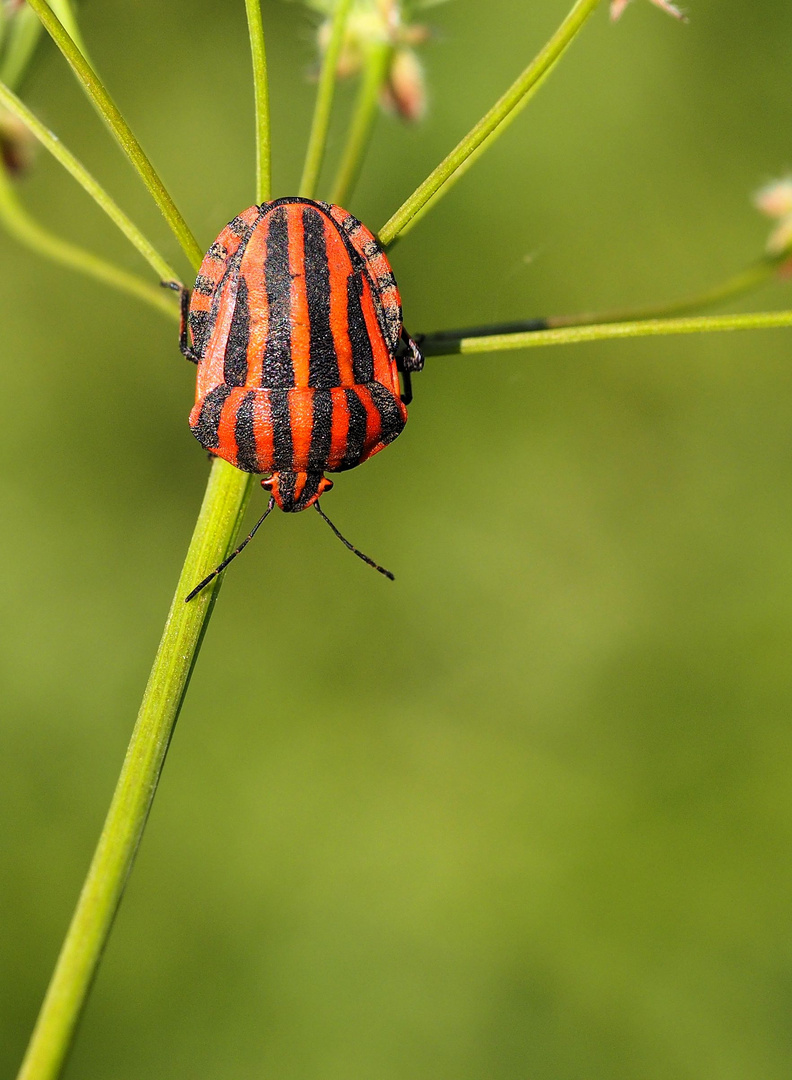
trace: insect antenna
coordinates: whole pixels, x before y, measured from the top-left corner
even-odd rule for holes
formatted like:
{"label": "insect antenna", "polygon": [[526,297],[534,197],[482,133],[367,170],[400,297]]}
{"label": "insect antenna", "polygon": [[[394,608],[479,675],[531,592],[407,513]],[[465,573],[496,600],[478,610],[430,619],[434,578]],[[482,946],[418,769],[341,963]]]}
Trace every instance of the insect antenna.
{"label": "insect antenna", "polygon": [[366,563],[391,581],[395,580],[394,576],[391,572],[379,565],[349,542],[341,533],[320,507],[318,500],[314,505],[317,512],[346,547]]}
{"label": "insect antenna", "polygon": [[254,526],[249,534],[235,550],[213,571],[196,586],[185,598],[185,603],[189,602],[197,595],[218,575],[224,570],[233,559],[237,557],[252,539],[259,528],[274,508],[275,504],[275,499],[271,496],[267,508],[261,517]]}

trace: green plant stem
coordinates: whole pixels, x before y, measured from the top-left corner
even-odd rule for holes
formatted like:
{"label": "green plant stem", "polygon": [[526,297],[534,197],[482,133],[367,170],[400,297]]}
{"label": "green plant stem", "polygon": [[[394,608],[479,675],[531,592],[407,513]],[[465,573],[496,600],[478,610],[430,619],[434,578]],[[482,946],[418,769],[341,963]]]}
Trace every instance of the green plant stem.
{"label": "green plant stem", "polygon": [[553,345],[573,344],[602,340],[757,329],[792,327],[792,310],[734,315],[704,316],[670,319],[655,319],[590,325],[505,334],[474,336],[453,341],[433,341],[425,339],[420,343],[426,356],[481,353]]}
{"label": "green plant stem", "polygon": [[634,321],[675,316],[713,306],[753,291],[769,280],[777,273],[780,266],[790,259],[790,251],[777,254],[769,254],[739,273],[705,291],[667,303],[634,308],[610,309],[605,311],[517,320],[496,324],[444,330],[423,335],[421,339],[422,348],[430,350],[466,338],[533,332],[555,328]]}
{"label": "green plant stem", "polygon": [[160,288],[133,274],[129,273],[86,250],[52,234],[31,217],[19,201],[13,185],[4,168],[0,167],[0,221],[7,232],[20,242],[42,256],[101,282],[115,289],[133,296],[172,318],[178,320],[178,310],[171,297],[165,295]]}
{"label": "green plant stem", "polygon": [[[189,603],[185,603],[186,594],[228,555],[233,548],[255,478],[236,469],[220,459],[215,459],[201,508],[109,811],[21,1068],[18,1080],[55,1080],[61,1073],[140,843],[174,729],[222,579],[222,574]],[[270,175],[269,138],[259,141],[257,197],[263,201],[269,197],[265,178]],[[201,264],[202,252],[183,235],[179,238],[195,269]],[[266,86],[257,89],[257,127],[262,131],[262,117],[258,102],[267,98]],[[253,45],[256,78],[266,78],[266,69],[258,63]]]}
{"label": "green plant stem", "polygon": [[598,313],[587,313],[572,315],[551,316],[546,320],[548,328],[556,328],[601,323],[611,323],[668,317],[707,308],[746,294],[758,288],[773,277],[783,263],[789,259],[790,253],[786,252],[781,255],[767,255],[742,271],[705,291],[664,304],[649,305],[637,308],[613,309]]}
{"label": "green plant stem", "polygon": [[[4,44],[2,63],[0,67],[0,79],[15,91],[24,76],[35,51],[42,29],[41,23],[30,7],[24,5],[12,17],[5,13],[5,19],[9,20],[8,39]],[[52,0],[52,7],[55,13],[86,58],[88,56],[70,0]]]}
{"label": "green plant stem", "polygon": [[16,116],[75,179],[108,216],[146,260],[161,279],[173,279],[176,275],[174,270],[119,207],[99,183],[65,147],[56,135],[47,128],[9,88],[0,83],[0,104]]}
{"label": "green plant stem", "polygon": [[367,55],[353,116],[338,172],[331,189],[330,202],[343,206],[356,184],[371,137],[378,113],[380,93],[386,78],[393,53],[392,45],[380,43],[371,47]]}
{"label": "green plant stem", "polygon": [[57,17],[84,57],[90,62],[89,56],[70,0],[51,0],[50,6]]}
{"label": "green plant stem", "polygon": [[99,78],[45,0],[28,0],[29,5],[36,13],[72,68],[88,96],[129,160],[140,176],[180,244],[194,265],[199,265],[203,254],[196,240],[144,151]]}
{"label": "green plant stem", "polygon": [[260,4],[259,0],[245,0],[253,68],[256,124],[256,198],[258,203],[268,202],[271,197],[271,148],[269,98],[266,55]]}
{"label": "green plant stem", "polygon": [[471,155],[475,161],[506,129],[521,108],[525,106],[598,6],[600,0],[577,0],[570,13],[553,36],[537,56],[500,99],[401,206],[379,232],[380,242],[387,248],[404,232],[431,200],[433,205],[472,164]]}
{"label": "green plant stem", "polygon": [[[10,22],[8,33],[8,40],[5,45],[0,73],[0,80],[16,90],[27,70],[39,40],[42,29],[41,23],[31,8],[25,5],[18,10],[12,18],[6,15]],[[52,0],[53,10],[82,52],[87,58],[87,53],[71,3],[67,0]]]}
{"label": "green plant stem", "polygon": [[53,1080],[60,1075],[143,833],[168,748],[218,589],[211,585],[188,605],[184,595],[230,552],[251,490],[252,478],[217,458],[213,463],[207,490],[111,805],[17,1080]]}
{"label": "green plant stem", "polygon": [[11,27],[7,31],[7,38],[0,67],[0,79],[14,88],[18,86],[27,69],[41,34],[41,26],[33,11],[25,6],[15,14]]}
{"label": "green plant stem", "polygon": [[334,95],[338,62],[343,44],[344,34],[352,0],[338,0],[334,14],[328,46],[322,63],[312,124],[299,191],[300,197],[311,198],[315,195],[325,151]]}

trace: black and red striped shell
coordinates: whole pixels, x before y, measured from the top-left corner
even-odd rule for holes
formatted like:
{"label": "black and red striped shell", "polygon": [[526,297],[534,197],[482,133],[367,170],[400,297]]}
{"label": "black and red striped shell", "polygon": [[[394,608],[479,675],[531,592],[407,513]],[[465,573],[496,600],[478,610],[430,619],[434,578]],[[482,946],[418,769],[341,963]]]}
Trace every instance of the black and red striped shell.
{"label": "black and red striped shell", "polygon": [[262,482],[285,511],[297,511],[310,506],[332,483],[323,474],[353,468],[396,439],[407,421],[407,412],[400,396],[396,356],[402,334],[402,305],[390,264],[371,232],[339,206],[299,198],[286,198],[246,209],[221,232],[203,259],[190,303],[189,322],[198,361],[196,402],[189,419],[192,431],[204,448],[246,472],[272,474]]}

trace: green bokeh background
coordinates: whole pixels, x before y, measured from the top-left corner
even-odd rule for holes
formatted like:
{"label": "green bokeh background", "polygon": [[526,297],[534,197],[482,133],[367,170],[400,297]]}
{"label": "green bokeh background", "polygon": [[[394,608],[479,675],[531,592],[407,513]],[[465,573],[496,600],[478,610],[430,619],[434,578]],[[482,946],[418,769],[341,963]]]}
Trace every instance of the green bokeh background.
{"label": "green bokeh background", "polygon": [[[393,448],[339,481],[325,504],[341,529],[398,575],[392,586],[348,556],[315,515],[274,516],[227,578],[179,724],[148,829],[67,1073],[69,1079],[354,1080],[776,1080],[792,1071],[792,834],[792,370],[789,331],[579,346],[429,363],[417,382],[409,427]],[[209,468],[186,426],[193,372],[178,356],[173,325],[148,309],[49,265],[0,236],[3,405],[0,793],[0,1073],[14,1075],[108,804]],[[692,0],[686,28],[637,0],[615,28],[602,10],[517,124],[393,254],[411,331],[671,298],[718,281],[759,254],[767,228],[749,204],[751,190],[792,164],[789,0]],[[253,196],[252,95],[242,0],[89,1],[81,19],[93,57],[204,246]],[[567,0],[458,0],[428,13],[438,35],[426,52],[431,111],[417,130],[382,119],[351,210],[376,229],[514,77],[566,13]],[[44,45],[25,86],[25,97],[176,261],[175,244],[52,47]],[[298,4],[264,3],[273,95],[276,194],[295,191],[311,108],[312,22]],[[58,166],[42,155],[23,192],[26,204],[56,230],[137,269],[137,257]],[[790,286],[771,285],[750,305],[790,305]]]}

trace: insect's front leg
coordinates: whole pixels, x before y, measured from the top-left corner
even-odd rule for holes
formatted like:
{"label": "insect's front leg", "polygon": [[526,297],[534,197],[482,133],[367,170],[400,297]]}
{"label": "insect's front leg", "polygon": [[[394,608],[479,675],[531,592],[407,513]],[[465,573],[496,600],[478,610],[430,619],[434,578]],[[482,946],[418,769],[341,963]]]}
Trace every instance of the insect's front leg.
{"label": "insect's front leg", "polygon": [[179,345],[181,351],[186,358],[192,362],[198,364],[200,358],[193,348],[190,342],[189,323],[189,308],[191,295],[190,290],[178,281],[161,281],[161,286],[178,292],[180,297],[180,322]]}

